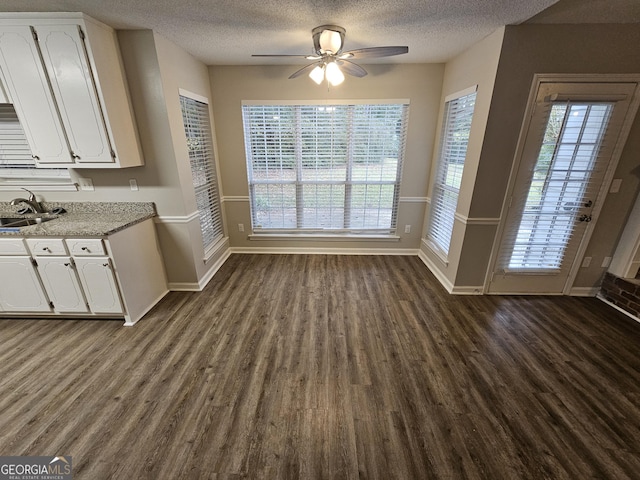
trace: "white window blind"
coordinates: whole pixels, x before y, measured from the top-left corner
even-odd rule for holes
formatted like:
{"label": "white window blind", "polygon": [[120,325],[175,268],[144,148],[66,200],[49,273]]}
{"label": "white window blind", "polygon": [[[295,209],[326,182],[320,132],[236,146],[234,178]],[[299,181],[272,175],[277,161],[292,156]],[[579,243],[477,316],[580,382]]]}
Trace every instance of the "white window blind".
{"label": "white window blind", "polygon": [[472,92],[446,102],[441,133],[437,167],[431,200],[431,211],[426,234],[426,239],[446,258],[448,254],[453,230],[455,214],[457,207],[473,114],[475,105],[476,93]]}
{"label": "white window blind", "polygon": [[12,104],[0,104],[0,187],[9,187],[14,186],[27,187],[31,186],[35,187],[65,185],[71,185],[71,180],[68,170],[64,168],[55,168],[37,169],[23,130]]}
{"label": "white window blind", "polygon": [[205,251],[214,245],[223,235],[223,231],[217,183],[212,136],[208,107],[206,103],[180,94],[180,99],[191,170],[204,246]]}
{"label": "white window blind", "polygon": [[518,228],[506,233],[506,242],[513,247],[508,251],[504,251],[499,263],[504,270],[559,271],[567,254],[567,248],[574,233],[576,222],[581,215],[584,221],[590,221],[590,215],[584,213],[584,208],[597,197],[601,181],[607,166],[606,162],[595,162],[606,138],[605,134],[614,106],[614,102],[581,102],[561,101],[537,106],[547,110],[547,119],[543,138],[528,189],[522,190],[527,195],[512,200],[513,206],[524,205]]}
{"label": "white window blind", "polygon": [[398,199],[408,117],[408,104],[387,104],[289,105],[243,105],[243,114],[253,228],[256,232],[323,232],[363,234],[395,234]]}

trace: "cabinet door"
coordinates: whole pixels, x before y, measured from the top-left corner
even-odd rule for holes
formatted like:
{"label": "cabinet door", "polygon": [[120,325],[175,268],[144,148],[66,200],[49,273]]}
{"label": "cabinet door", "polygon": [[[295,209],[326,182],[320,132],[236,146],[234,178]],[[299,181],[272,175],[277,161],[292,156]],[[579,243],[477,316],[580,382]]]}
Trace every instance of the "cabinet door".
{"label": "cabinet door", "polygon": [[39,257],[37,260],[38,268],[44,287],[53,304],[54,311],[59,312],[87,312],[88,310],[76,271],[70,257]]}
{"label": "cabinet door", "polygon": [[43,290],[34,266],[31,262],[31,258],[26,256],[18,256],[14,257],[0,257],[0,303],[4,311],[11,312],[51,312],[49,302]]}
{"label": "cabinet door", "polygon": [[123,313],[122,306],[115,277],[109,257],[78,257],[74,259],[79,277],[91,311],[95,313]]}
{"label": "cabinet door", "polygon": [[42,58],[51,83],[52,88],[76,163],[113,163],[112,151],[106,129],[104,117],[80,28],[78,25],[47,25],[36,28]]}
{"label": "cabinet door", "polygon": [[32,153],[40,164],[55,163],[59,164],[72,163],[72,159],[56,105],[54,102],[32,33],[30,26],[3,26],[0,30],[0,64],[6,84],[5,86],[11,95],[15,109],[30,146]]}

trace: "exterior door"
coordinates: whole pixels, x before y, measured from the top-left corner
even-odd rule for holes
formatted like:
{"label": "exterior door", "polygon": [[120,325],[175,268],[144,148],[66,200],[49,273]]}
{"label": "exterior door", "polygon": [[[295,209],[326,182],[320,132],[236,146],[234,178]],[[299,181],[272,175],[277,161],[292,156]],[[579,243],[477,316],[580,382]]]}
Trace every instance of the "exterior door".
{"label": "exterior door", "polygon": [[609,169],[613,166],[618,145],[627,139],[620,136],[627,115],[635,115],[635,108],[630,107],[637,85],[633,83],[540,83],[534,108],[521,152],[521,158],[514,185],[489,288],[489,293],[561,294],[567,292],[575,268],[580,261],[580,247],[586,235],[593,227],[607,190],[605,181],[610,180]]}

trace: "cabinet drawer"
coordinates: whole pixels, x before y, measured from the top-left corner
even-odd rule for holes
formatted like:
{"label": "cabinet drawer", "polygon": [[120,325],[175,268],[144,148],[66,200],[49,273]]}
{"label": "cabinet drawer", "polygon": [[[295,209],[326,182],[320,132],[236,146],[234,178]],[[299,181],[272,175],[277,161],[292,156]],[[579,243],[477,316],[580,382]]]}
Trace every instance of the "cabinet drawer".
{"label": "cabinet drawer", "polygon": [[24,255],[28,254],[28,251],[22,239],[23,238],[0,238],[0,255]]}
{"label": "cabinet drawer", "polygon": [[67,255],[63,240],[64,239],[35,238],[27,238],[26,241],[30,251],[35,256]]}
{"label": "cabinet drawer", "polygon": [[103,243],[101,239],[65,239],[66,243],[72,256],[85,256],[104,255],[106,254]]}

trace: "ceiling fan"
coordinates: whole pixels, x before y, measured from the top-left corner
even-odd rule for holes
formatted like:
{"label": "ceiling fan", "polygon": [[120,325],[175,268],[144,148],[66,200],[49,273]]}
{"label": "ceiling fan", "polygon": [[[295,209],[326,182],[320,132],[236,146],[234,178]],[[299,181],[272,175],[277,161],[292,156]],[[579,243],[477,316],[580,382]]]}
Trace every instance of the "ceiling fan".
{"label": "ceiling fan", "polygon": [[393,56],[408,53],[408,46],[390,46],[363,48],[343,52],[345,29],[335,25],[323,25],[312,29],[313,49],[314,53],[310,55],[285,55],[273,54],[251,55],[255,57],[277,57],[304,58],[308,60],[314,60],[314,62],[298,70],[289,76],[289,80],[308,73],[311,79],[320,84],[326,79],[329,84],[336,86],[345,81],[343,72],[358,77],[363,77],[367,75],[367,71],[352,61],[367,58]]}

